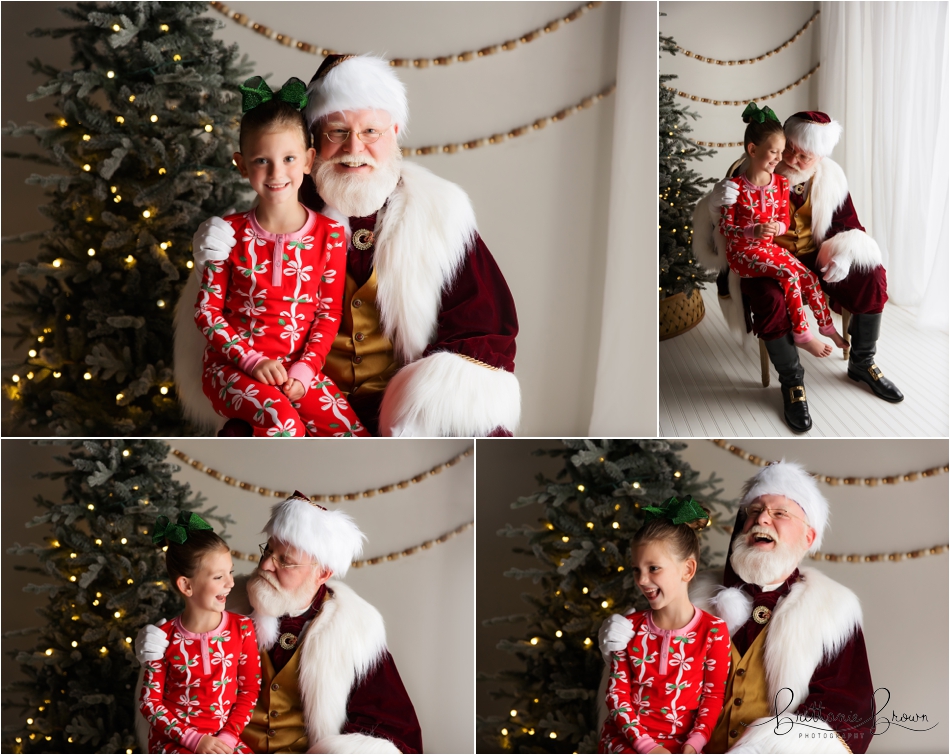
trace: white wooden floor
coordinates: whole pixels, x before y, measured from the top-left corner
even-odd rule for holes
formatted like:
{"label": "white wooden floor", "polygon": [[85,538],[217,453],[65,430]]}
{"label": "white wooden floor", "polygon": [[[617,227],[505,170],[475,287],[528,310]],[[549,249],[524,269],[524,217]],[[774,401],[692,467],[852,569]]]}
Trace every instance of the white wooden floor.
{"label": "white wooden floor", "polygon": [[[782,418],[783,406],[776,373],[772,367],[770,388],[762,388],[757,339],[750,334],[741,341],[729,328],[721,314],[714,287],[703,292],[707,316],[693,330],[659,344],[659,436],[664,437],[738,437],[793,436]],[[890,404],[872,395],[868,387],[850,380],[840,350],[821,360],[801,351],[808,402],[814,425],[808,437],[948,437],[948,394],[948,334],[917,329],[913,313],[887,303],[884,314],[876,361],[886,376],[893,380],[906,397],[900,404]],[[840,317],[834,317],[840,331]],[[818,330],[812,318],[813,333]]]}

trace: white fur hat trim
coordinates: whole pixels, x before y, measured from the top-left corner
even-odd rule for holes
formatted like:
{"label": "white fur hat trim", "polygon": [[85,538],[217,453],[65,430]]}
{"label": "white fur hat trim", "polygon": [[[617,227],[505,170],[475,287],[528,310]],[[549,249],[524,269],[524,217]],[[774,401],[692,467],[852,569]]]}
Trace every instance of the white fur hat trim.
{"label": "white fur hat trim", "polygon": [[368,55],[358,55],[350,57],[335,65],[320,78],[311,81],[308,87],[308,103],[305,112],[308,127],[312,128],[314,123],[325,116],[336,112],[353,111],[368,109],[386,111],[398,126],[400,136],[404,133],[408,119],[408,103],[405,85],[395,74],[388,62],[381,58]]}
{"label": "white fur hat trim", "polygon": [[766,467],[745,483],[740,506],[745,506],[751,503],[757,498],[764,495],[775,495],[784,496],[798,503],[804,511],[810,525],[816,531],[816,537],[808,553],[819,550],[829,518],[829,504],[820,491],[816,480],[799,464],[782,460]]}
{"label": "white fur hat trim", "polygon": [[784,129],[787,138],[793,142],[800,149],[820,157],[827,157],[831,155],[842,133],[842,126],[836,120],[828,118],[828,122],[821,122],[805,117],[811,115],[828,117],[821,113],[809,114],[802,113],[789,117],[784,124]]}
{"label": "white fur hat trim", "polygon": [[343,578],[352,562],[360,557],[365,537],[351,517],[342,511],[331,511],[312,503],[305,497],[295,495],[272,507],[271,516],[264,529],[267,536],[281,541],[310,556],[324,567],[331,569],[336,577]]}

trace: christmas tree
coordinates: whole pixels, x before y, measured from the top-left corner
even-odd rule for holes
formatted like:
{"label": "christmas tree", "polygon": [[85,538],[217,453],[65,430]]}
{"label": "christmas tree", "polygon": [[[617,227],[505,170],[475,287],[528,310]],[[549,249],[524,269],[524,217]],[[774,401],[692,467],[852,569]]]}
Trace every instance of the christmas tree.
{"label": "christmas tree", "polygon": [[[507,526],[499,535],[528,539],[527,548],[513,548],[515,553],[533,554],[539,563],[534,569],[510,569],[505,576],[531,580],[540,586],[540,594],[523,596],[532,608],[527,614],[495,618],[488,623],[521,621],[527,625],[524,635],[502,642],[498,647],[516,656],[525,669],[489,677],[505,687],[492,694],[511,703],[508,717],[480,717],[477,726],[485,744],[478,751],[519,752],[596,752],[598,744],[597,717],[597,692],[605,666],[598,648],[598,629],[608,616],[636,605],[637,611],[648,607],[636,585],[630,562],[629,540],[645,522],[642,507],[659,504],[671,497],[695,496],[718,519],[733,505],[720,499],[715,476],[703,480],[676,453],[686,446],[662,440],[563,441],[566,448],[536,452],[564,458],[564,467],[553,481],[539,476],[540,491],[520,499],[511,506],[542,505],[540,528]],[[700,569],[725,557],[703,544]]]}
{"label": "christmas tree", "polygon": [[[676,104],[676,94],[667,87],[668,82],[678,77],[663,73],[659,77],[659,163],[658,176],[659,198],[659,289],[661,299],[679,293],[689,294],[717,276],[707,271],[692,257],[691,244],[693,211],[696,203],[705,193],[704,187],[715,179],[704,179],[688,166],[691,161],[714,155],[714,151],[699,146],[687,137],[692,130],[688,119],[698,119],[698,114]],[[660,49],[671,54],[676,54],[676,44],[671,38],[660,35]]]}
{"label": "christmas tree", "polygon": [[61,502],[37,498],[36,505],[47,512],[35,517],[27,526],[50,524],[54,532],[44,545],[15,546],[13,553],[36,555],[40,568],[23,567],[48,578],[43,584],[28,586],[29,591],[49,594],[49,605],[40,612],[45,625],[15,633],[37,637],[32,652],[20,652],[16,657],[28,679],[4,687],[4,707],[22,709],[23,724],[2,734],[4,752],[131,752],[136,749],[133,715],[138,667],[131,644],[142,626],[181,613],[182,603],[178,593],[169,587],[162,548],[152,543],[150,532],[161,514],[174,521],[181,509],[198,512],[220,531],[232,519],[215,515],[214,508],[202,511],[202,499],[172,477],[177,468],[165,462],[170,447],[161,441],[72,441],[68,456],[58,458],[69,469],[36,476],[64,480],[65,491]]}
{"label": "christmas tree", "polygon": [[48,79],[30,98],[53,97],[55,111],[49,114],[50,125],[7,126],[2,133],[35,137],[46,154],[12,154],[55,169],[55,173],[31,176],[28,182],[45,186],[50,202],[40,210],[53,221],[51,229],[3,241],[40,241],[38,258],[19,264],[12,288],[17,300],[4,303],[4,335],[17,337],[17,348],[28,345],[28,352],[4,368],[4,391],[13,401],[13,419],[19,427],[35,432],[90,436],[177,434],[185,432],[174,392],[171,366],[173,309],[192,264],[189,240],[203,219],[245,203],[242,179],[232,164],[241,113],[238,85],[249,70],[234,46],[228,48],[211,35],[221,22],[200,16],[208,4],[192,2],[82,2],[61,11],[79,24],[68,28],[33,31],[36,36],[69,37],[73,52],[71,69],[61,71],[33,60],[31,68]]}

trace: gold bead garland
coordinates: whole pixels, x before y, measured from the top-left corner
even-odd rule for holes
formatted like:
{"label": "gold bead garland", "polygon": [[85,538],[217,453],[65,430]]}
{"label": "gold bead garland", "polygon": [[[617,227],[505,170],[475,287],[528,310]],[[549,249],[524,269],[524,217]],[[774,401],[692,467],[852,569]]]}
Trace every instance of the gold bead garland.
{"label": "gold bead garland", "polygon": [[[470,447],[451,459],[409,479],[377,488],[353,493],[328,495],[324,494],[314,494],[309,496],[312,501],[335,503],[373,497],[379,494],[390,493],[398,489],[405,489],[445,470],[459,463],[465,458],[474,455],[474,447]],[[190,466],[225,484],[267,497],[278,498],[287,498],[293,495],[292,491],[274,490],[238,480],[209,467],[199,460],[190,457],[182,451],[172,448],[171,453]]]}
{"label": "gold bead garland", "polygon": [[[509,51],[514,49],[520,44],[527,44],[568,24],[577,20],[589,11],[601,6],[603,2],[586,2],[565,16],[553,20],[542,27],[501,43],[490,45],[475,51],[465,51],[460,53],[432,58],[399,58],[389,60],[390,66],[423,69],[433,66],[446,66],[456,62],[467,62],[492,55],[500,51]],[[281,33],[277,33],[269,27],[252,20],[245,14],[230,9],[225,3],[214,1],[209,4],[215,10],[239,24],[286,47],[290,47],[309,54],[326,56],[337,53],[333,50],[311,43],[300,41]]]}
{"label": "gold bead garland", "polygon": [[693,139],[693,142],[700,146],[712,148],[736,148],[745,146],[743,142],[707,142]]}
{"label": "gold bead garland", "polygon": [[692,52],[678,45],[676,47],[678,51],[682,53],[687,57],[703,62],[723,66],[728,66],[752,64],[761,61],[774,55],[786,49],[800,38],[813,24],[820,14],[820,10],[817,10],[806,23],[794,36],[778,47],[762,55],[753,58],[738,60],[720,60],[703,56]]}
{"label": "gold bead garland", "polygon": [[672,92],[681,97],[695,101],[719,106],[723,105],[730,106],[744,106],[751,101],[759,102],[767,100],[773,99],[797,87],[806,81],[820,69],[820,61],[812,69],[799,79],[793,83],[773,93],[756,97],[752,97],[741,100],[719,100],[692,95],[686,92],[664,85],[664,88]]}
{"label": "gold bead garland", "polygon": [[506,140],[522,136],[532,131],[543,129],[550,122],[556,123],[580,111],[591,107],[613,93],[617,87],[615,81],[596,94],[586,97],[577,104],[563,109],[548,117],[539,118],[530,124],[517,127],[505,133],[497,133],[491,136],[460,143],[447,144],[442,146],[408,147],[402,149],[403,157],[419,156],[443,153],[452,154],[492,144],[498,144]]}
{"label": "gold bead garland", "polygon": [[888,554],[873,554],[869,555],[853,554],[834,554],[817,552],[809,555],[812,560],[819,561],[857,563],[878,562],[895,562],[907,559],[914,559],[930,555],[936,555],[950,550],[950,545],[944,544],[908,552],[896,552]]}
{"label": "gold bead garland", "polygon": [[[809,472],[817,481],[833,486],[841,485],[874,487],[880,484],[893,485],[902,482],[910,482],[950,472],[950,464],[919,471],[909,472],[902,475],[894,475],[877,478],[873,477],[864,478],[858,477],[836,477]],[[771,462],[748,452],[722,439],[709,439],[713,444],[757,466],[762,467],[768,466]]]}
{"label": "gold bead garland", "polygon": [[[421,550],[427,550],[436,545],[444,543],[474,526],[474,521],[469,521],[453,530],[433,539],[425,541],[418,545],[382,556],[352,562],[351,567],[356,568],[392,561],[415,554]],[[236,550],[230,550],[231,555],[235,558],[252,562],[257,562],[260,558],[259,554],[249,554]]]}

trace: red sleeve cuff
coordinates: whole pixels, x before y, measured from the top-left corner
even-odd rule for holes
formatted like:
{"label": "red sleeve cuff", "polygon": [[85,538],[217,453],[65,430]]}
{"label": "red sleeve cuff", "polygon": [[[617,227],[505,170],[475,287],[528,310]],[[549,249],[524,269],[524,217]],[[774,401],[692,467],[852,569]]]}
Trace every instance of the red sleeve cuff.
{"label": "red sleeve cuff", "polygon": [[298,361],[287,370],[288,378],[298,379],[302,384],[306,394],[316,373],[312,366],[306,363]]}

